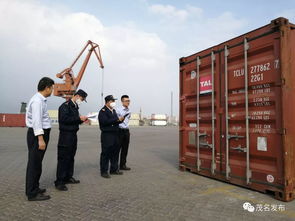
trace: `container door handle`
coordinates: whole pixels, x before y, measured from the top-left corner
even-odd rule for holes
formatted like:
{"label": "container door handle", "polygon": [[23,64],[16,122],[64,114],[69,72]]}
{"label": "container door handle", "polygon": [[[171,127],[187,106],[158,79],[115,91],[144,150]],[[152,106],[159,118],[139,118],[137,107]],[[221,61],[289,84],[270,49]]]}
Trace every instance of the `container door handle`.
{"label": "container door handle", "polygon": [[240,145],[236,147],[231,147],[230,149],[242,152],[247,152],[247,148],[242,148]]}
{"label": "container door handle", "polygon": [[206,148],[212,149],[213,147],[213,145],[208,143],[202,142],[201,141],[199,145]]}
{"label": "container door handle", "polygon": [[197,80],[197,94],[196,92],[197,98],[197,131],[196,141],[197,151],[197,171],[200,171],[201,162],[200,159],[200,143],[199,138],[201,134],[200,133],[200,125],[199,120],[200,122],[199,104],[199,96],[200,92],[199,88],[200,80],[200,69],[201,61],[199,57],[197,57],[197,72],[196,76]]}
{"label": "container door handle", "polygon": [[228,134],[228,140],[233,139],[237,139],[235,140],[245,138],[245,136],[235,135]]}
{"label": "container door handle", "polygon": [[248,93],[248,58],[247,54],[249,47],[249,43],[247,42],[247,38],[245,38],[244,41],[244,64],[245,90],[245,110],[246,136],[246,181],[248,185],[250,182],[251,175],[250,166],[250,156],[249,149],[250,151],[249,144],[249,112]]}
{"label": "container door handle", "polygon": [[211,172],[214,176],[216,167],[215,160],[215,104],[214,99],[215,101],[214,92],[214,73],[215,55],[213,50],[211,53],[211,67],[212,85],[211,103],[212,109],[212,144],[212,155],[211,168]]}
{"label": "container door handle", "polygon": [[231,170],[230,168],[229,161],[229,140],[231,135],[229,135],[229,119],[228,112],[229,114],[228,107],[228,63],[229,49],[228,51],[227,46],[226,44],[224,49],[225,65],[225,105],[226,129],[226,137],[227,135],[226,144],[226,179],[228,180],[230,179],[229,175]]}

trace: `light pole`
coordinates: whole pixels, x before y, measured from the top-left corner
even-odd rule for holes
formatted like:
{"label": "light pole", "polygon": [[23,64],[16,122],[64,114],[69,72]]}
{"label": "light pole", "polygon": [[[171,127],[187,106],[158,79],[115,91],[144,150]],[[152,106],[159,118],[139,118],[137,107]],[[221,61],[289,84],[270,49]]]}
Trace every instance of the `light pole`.
{"label": "light pole", "polygon": [[103,100],[103,95],[104,97],[103,92],[104,87],[103,89],[104,83],[104,67],[102,70],[101,85],[101,107],[105,106],[104,105]]}
{"label": "light pole", "polygon": [[173,91],[171,91],[171,112],[170,119],[170,123],[172,123],[173,111]]}

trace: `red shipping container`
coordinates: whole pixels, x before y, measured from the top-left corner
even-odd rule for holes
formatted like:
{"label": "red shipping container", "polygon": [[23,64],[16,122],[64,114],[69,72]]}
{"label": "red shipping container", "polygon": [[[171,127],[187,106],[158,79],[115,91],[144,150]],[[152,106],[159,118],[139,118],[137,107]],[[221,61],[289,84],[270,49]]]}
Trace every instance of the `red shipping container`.
{"label": "red shipping container", "polygon": [[179,161],[180,169],[187,170],[210,177],[263,192],[273,193],[277,199],[284,201],[292,201],[295,197],[295,119],[294,115],[295,107],[295,26],[284,18],[278,18],[265,26],[195,54],[180,59],[180,144]]}
{"label": "red shipping container", "polygon": [[25,121],[25,114],[6,114],[2,113],[1,115],[0,113],[0,127],[24,127],[26,126]]}

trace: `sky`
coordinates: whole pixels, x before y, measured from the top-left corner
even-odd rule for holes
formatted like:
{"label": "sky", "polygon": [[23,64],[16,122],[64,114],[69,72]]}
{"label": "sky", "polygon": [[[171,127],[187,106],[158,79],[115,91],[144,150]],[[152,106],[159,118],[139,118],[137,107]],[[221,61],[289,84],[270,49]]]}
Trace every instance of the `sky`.
{"label": "sky", "polygon": [[[118,98],[125,93],[130,96],[132,112],[137,113],[142,110],[144,117],[154,113],[171,115],[171,93],[173,93],[173,114],[178,116],[179,88],[179,58],[195,53],[270,23],[273,19],[283,16],[295,24],[295,2],[291,0],[282,1],[266,0],[247,1],[231,0],[226,1],[172,0],[64,0],[0,0],[0,95],[0,113],[19,113],[21,102],[28,102],[31,97],[37,90],[38,81],[45,76],[52,78],[57,83],[63,83],[55,75],[69,66],[89,39],[99,44],[105,68],[101,70],[94,55],[91,59],[79,87],[88,93],[88,103],[82,103],[80,110],[81,114],[98,111],[102,107],[101,96],[102,86],[104,96],[111,94]],[[51,96],[48,100],[48,109],[56,109],[64,100],[59,97]],[[74,67],[74,74],[78,73],[82,61]]]}

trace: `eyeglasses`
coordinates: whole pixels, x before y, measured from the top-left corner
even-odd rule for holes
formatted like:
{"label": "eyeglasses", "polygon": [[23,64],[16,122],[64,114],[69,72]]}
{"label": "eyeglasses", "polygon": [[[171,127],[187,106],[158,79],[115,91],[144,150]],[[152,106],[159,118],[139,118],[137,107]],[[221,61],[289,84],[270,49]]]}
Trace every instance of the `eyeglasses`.
{"label": "eyeglasses", "polygon": [[130,102],[130,100],[125,100],[122,102]]}

